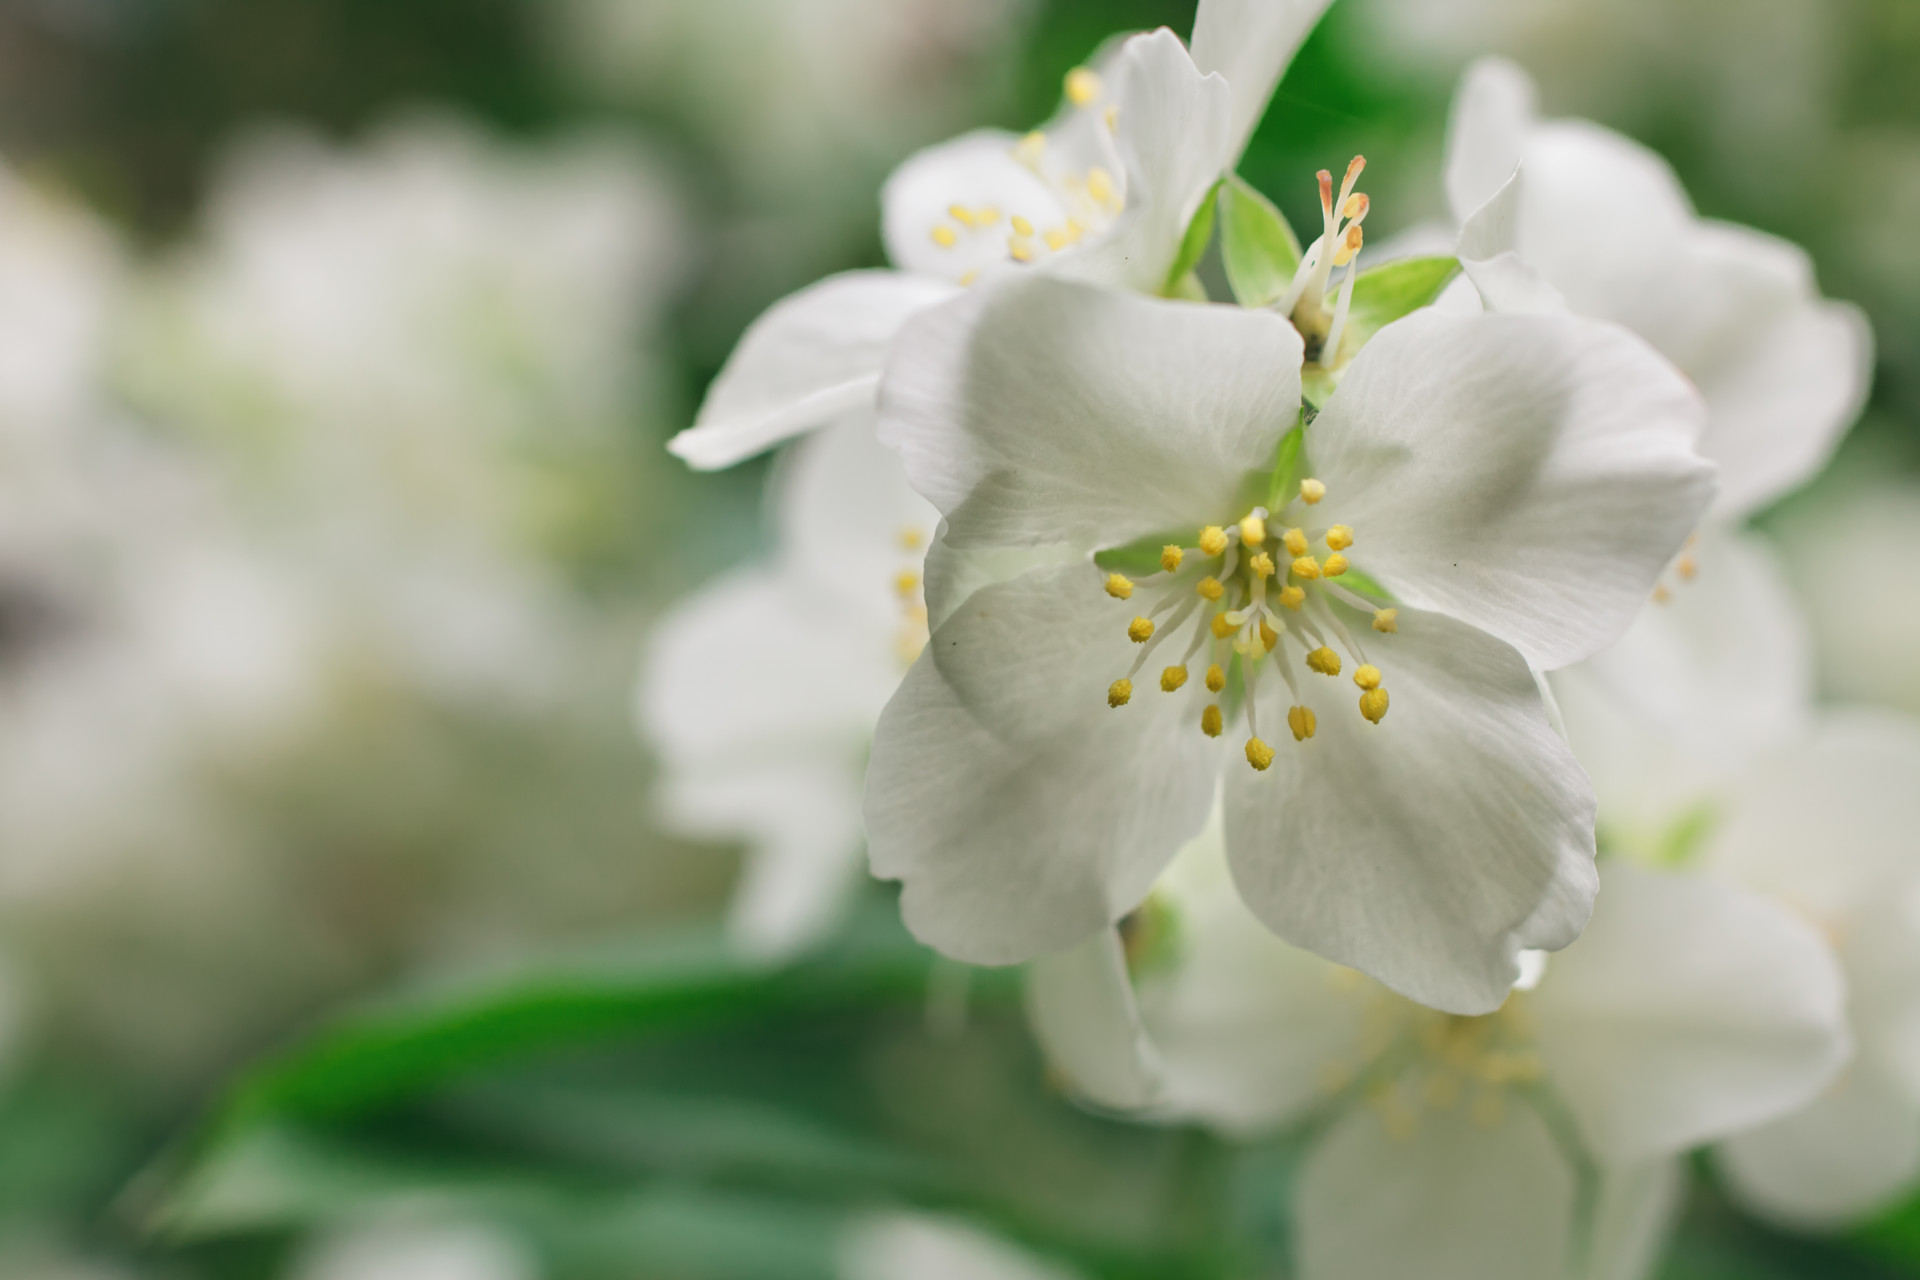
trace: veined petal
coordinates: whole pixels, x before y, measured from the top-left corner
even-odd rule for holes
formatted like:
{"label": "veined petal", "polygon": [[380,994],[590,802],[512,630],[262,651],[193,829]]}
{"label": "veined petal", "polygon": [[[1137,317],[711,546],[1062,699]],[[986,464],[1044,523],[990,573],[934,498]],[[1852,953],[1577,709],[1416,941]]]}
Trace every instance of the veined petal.
{"label": "veined petal", "polygon": [[1693,451],[1705,408],[1684,379],[1642,341],[1614,326],[1569,316],[1445,315],[1427,310],[1390,325],[1364,348],[1307,436],[1312,466],[1328,488],[1327,515],[1363,533],[1352,560],[1406,602],[1452,615],[1510,641],[1544,670],[1565,666],[1605,647],[1625,630],[1712,497],[1712,468]]}
{"label": "veined petal", "polygon": [[1192,59],[1202,73],[1219,73],[1232,88],[1231,144],[1227,169],[1234,166],[1260,122],[1277,87],[1302,44],[1328,8],[1332,0],[1200,0],[1192,34]]}
{"label": "veined petal", "polygon": [[901,333],[882,389],[881,438],[899,448],[915,487],[944,513],[951,547],[1112,547],[1155,532],[1233,519],[1234,499],[1248,473],[1269,469],[1279,440],[1298,420],[1302,341],[1289,322],[1268,313],[1152,299],[1034,273],[980,290],[921,316]]}
{"label": "veined petal", "polygon": [[1466,1106],[1425,1112],[1410,1133],[1368,1107],[1355,1107],[1318,1142],[1299,1171],[1294,1193],[1297,1269],[1301,1280],[1380,1280],[1413,1276],[1425,1280],[1533,1280],[1566,1274],[1575,1201],[1575,1175],[1544,1122],[1529,1105],[1507,1105],[1493,1124],[1476,1123]]}
{"label": "veined petal", "polygon": [[953,295],[957,287],[936,279],[893,272],[861,271],[830,277],[778,303],[751,325],[712,385],[694,425],[673,438],[668,449],[699,470],[723,468],[845,414],[872,406],[887,347],[908,317]]}
{"label": "veined petal", "polygon": [[1519,951],[1563,948],[1578,935],[1589,914],[1597,882],[1592,860],[1593,797],[1572,753],[1550,728],[1532,674],[1517,650],[1442,615],[1402,608],[1396,635],[1384,637],[1373,654],[1392,696],[1391,713],[1378,726],[1362,719],[1353,686],[1311,674],[1297,677],[1318,721],[1317,735],[1302,743],[1281,742],[1290,693],[1273,672],[1260,677],[1259,723],[1274,738],[1281,757],[1266,774],[1230,768],[1227,785],[1227,848],[1241,893],[1262,921],[1288,941],[1367,974],[1413,999],[1452,1013],[1481,1014],[1500,1007],[1519,972]]}
{"label": "veined petal", "polygon": [[1536,90],[1530,77],[1516,65],[1500,58],[1484,58],[1474,63],[1463,76],[1449,117],[1445,182],[1454,220],[1463,225],[1509,183],[1523,156],[1527,133],[1536,118]]}
{"label": "veined petal", "polygon": [[1159,1099],[1163,1083],[1157,1057],[1142,1025],[1118,931],[1106,927],[1067,951],[1037,957],[1030,966],[1025,999],[1029,1022],[1050,1066],[1064,1077],[1075,1092],[1101,1106],[1132,1111],[1148,1107]]}
{"label": "veined petal", "polygon": [[971,550],[956,550],[946,541],[944,521],[926,558],[925,597],[929,613],[929,625],[937,630],[976,590],[1017,577],[1032,569],[1072,563],[1084,563],[1086,553],[1065,547],[1023,548],[990,547]]}
{"label": "veined petal", "polygon": [[1861,709],[1828,714],[1801,745],[1773,754],[1750,769],[1728,797],[1726,817],[1709,836],[1701,856],[1704,866],[1796,905],[1822,920],[1836,920],[1915,878],[1914,834],[1920,827],[1920,725],[1897,713]]}
{"label": "veined petal", "polygon": [[1594,1154],[1603,1164],[1631,1164],[1669,1155],[1789,1112],[1820,1093],[1844,1063],[1852,1047],[1845,1024],[1845,989],[1837,960],[1820,936],[1801,920],[1752,892],[1704,877],[1658,874],[1617,860],[1606,864],[1594,917],[1579,942],[1555,959],[1530,1002],[1547,1071]]}
{"label": "veined petal", "polygon": [[988,268],[1009,261],[1009,242],[1016,217],[1040,229],[1064,224],[1068,215],[1056,193],[1041,176],[1015,158],[1020,138],[999,130],[979,130],[917,153],[893,172],[882,191],[883,238],[890,261],[902,270],[957,283],[969,282]]}
{"label": "veined petal", "polygon": [[1233,95],[1225,80],[1201,73],[1177,37],[1165,29],[1129,39],[1116,62],[1118,114],[1116,122],[1118,149],[1126,168],[1125,209],[1104,237],[1082,250],[1050,260],[1050,271],[1142,292],[1159,292],[1175,261],[1188,223],[1236,153],[1231,142]]}
{"label": "veined petal", "polygon": [[956,958],[975,963],[1011,963],[1071,947],[1135,907],[1179,847],[1203,825],[1213,794],[1219,754],[1192,722],[1190,701],[1145,690],[1128,707],[1109,708],[1107,685],[1127,670],[1135,648],[1126,637],[1127,614],[1105,596],[1097,570],[1081,564],[1036,570],[976,592],[937,632],[880,719],[868,774],[866,813],[873,874],[903,881],[902,913],[918,938]]}

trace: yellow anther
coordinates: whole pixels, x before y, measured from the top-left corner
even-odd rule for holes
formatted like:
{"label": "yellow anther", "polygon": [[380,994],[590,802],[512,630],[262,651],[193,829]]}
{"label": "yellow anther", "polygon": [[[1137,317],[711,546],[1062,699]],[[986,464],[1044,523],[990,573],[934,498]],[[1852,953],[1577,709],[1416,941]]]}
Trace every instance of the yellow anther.
{"label": "yellow anther", "polygon": [[1188,678],[1188,672],[1184,665],[1166,667],[1161,674],[1160,684],[1163,691],[1169,693],[1174,692],[1184,686]]}
{"label": "yellow anther", "polygon": [[1303,742],[1313,737],[1317,728],[1317,720],[1312,709],[1302,705],[1296,705],[1289,710],[1287,717],[1289,727],[1297,742]]}
{"label": "yellow anther", "polygon": [[1356,685],[1364,691],[1370,691],[1379,687],[1382,680],[1382,674],[1378,668],[1371,664],[1364,664],[1356,669],[1353,678]]}
{"label": "yellow anther", "polygon": [[1043,239],[1049,249],[1054,252],[1059,252],[1071,243],[1071,236],[1068,230],[1062,227],[1049,228],[1043,235]]}
{"label": "yellow anther", "polygon": [[1283,537],[1283,544],[1289,555],[1297,557],[1308,553],[1309,543],[1304,531],[1298,528],[1290,528]]}
{"label": "yellow anther", "polygon": [[1226,675],[1223,668],[1218,664],[1211,664],[1208,669],[1205,678],[1205,686],[1210,692],[1217,693],[1224,688],[1226,681]]}
{"label": "yellow anther", "polygon": [[1693,580],[1697,573],[1697,562],[1690,556],[1682,556],[1676,564],[1676,572],[1682,580],[1689,581]]}
{"label": "yellow anther", "polygon": [[1387,608],[1375,612],[1372,622],[1372,626],[1375,631],[1386,634],[1397,633],[1397,609]]}
{"label": "yellow anther", "polygon": [[1022,237],[1031,237],[1035,235],[1035,230],[1033,224],[1023,216],[1016,215],[1011,218],[1011,226],[1014,233]]}
{"label": "yellow anther", "polygon": [[1352,221],[1363,220],[1370,208],[1370,200],[1366,194],[1355,192],[1348,200],[1343,207],[1342,214],[1345,219]]}
{"label": "yellow anther", "polygon": [[1197,585],[1196,590],[1199,596],[1210,601],[1218,601],[1224,595],[1224,585],[1216,578],[1210,576],[1202,579]]}
{"label": "yellow anther", "polygon": [[1135,643],[1144,643],[1154,635],[1156,625],[1149,619],[1143,616],[1138,616],[1129,624],[1128,633],[1129,639]]}
{"label": "yellow anther", "polygon": [[895,584],[896,592],[903,597],[912,595],[920,586],[921,576],[918,572],[911,570],[903,570],[896,575]]}
{"label": "yellow anther", "polygon": [[975,213],[963,205],[957,203],[949,206],[948,215],[963,226],[971,228],[978,226]]}
{"label": "yellow anther", "polygon": [[1327,558],[1322,568],[1323,575],[1329,578],[1341,576],[1348,571],[1349,561],[1345,556],[1335,552]]}
{"label": "yellow anther", "polygon": [[1218,526],[1209,526],[1202,529],[1199,535],[1198,544],[1203,554],[1212,557],[1221,555],[1228,547],[1228,539],[1224,530]]}
{"label": "yellow anther", "polygon": [[1250,548],[1261,546],[1266,541],[1267,531],[1264,519],[1259,515],[1250,513],[1239,522],[1239,528],[1243,542]]}
{"label": "yellow anther", "polygon": [[1349,526],[1341,525],[1333,525],[1326,533],[1325,542],[1329,549],[1336,552],[1343,551],[1352,546],[1354,541],[1353,532]]}
{"label": "yellow anther", "polygon": [[1118,708],[1127,705],[1132,695],[1132,685],[1129,679],[1124,678],[1114,681],[1110,686],[1108,692],[1108,703],[1111,708]]}
{"label": "yellow anther", "polygon": [[1210,626],[1213,636],[1218,639],[1224,639],[1233,634],[1237,629],[1237,624],[1230,620],[1230,615],[1224,611],[1215,615],[1212,620]]}
{"label": "yellow anther", "polygon": [[979,270],[976,268],[969,268],[959,279],[959,284],[964,288],[971,287],[977,280],[979,276]]}
{"label": "yellow anther", "polygon": [[1278,598],[1280,604],[1289,609],[1297,611],[1302,608],[1305,598],[1305,591],[1296,585],[1289,585],[1281,590]]}
{"label": "yellow anther", "polygon": [[1258,629],[1261,640],[1266,650],[1270,653],[1278,646],[1279,634],[1270,624],[1268,620],[1263,617],[1260,622]]}
{"label": "yellow anther", "polygon": [[1359,703],[1361,713],[1370,723],[1379,724],[1387,713],[1389,705],[1388,691],[1383,687],[1370,688],[1362,694]]}
{"label": "yellow anther", "polygon": [[936,245],[943,248],[954,248],[958,241],[958,234],[949,226],[942,224],[934,227],[931,233],[931,238]]}
{"label": "yellow anther", "polygon": [[1089,194],[1098,204],[1107,205],[1115,198],[1116,192],[1113,178],[1103,167],[1095,166],[1087,174],[1087,188]]}
{"label": "yellow anther", "polygon": [[977,225],[984,227],[989,227],[998,223],[1002,215],[999,208],[992,206],[985,206],[973,212]]}
{"label": "yellow anther", "polygon": [[1334,266],[1345,266],[1356,256],[1362,247],[1364,238],[1363,228],[1358,223],[1349,227],[1333,260]]}
{"label": "yellow anther", "polygon": [[1100,95],[1102,87],[1101,79],[1096,73],[1085,67],[1076,67],[1065,76],[1065,94],[1069,101],[1078,108],[1091,105]]}
{"label": "yellow anther", "polygon": [[1247,742],[1245,750],[1247,761],[1257,771],[1265,771],[1271,766],[1275,754],[1272,748],[1260,738],[1252,737]]}
{"label": "yellow anther", "polygon": [[910,551],[919,549],[925,543],[925,536],[922,530],[913,526],[906,526],[901,529],[897,535],[898,545],[904,550]]}
{"label": "yellow anther", "polygon": [[1315,672],[1329,676],[1338,676],[1342,668],[1340,656],[1331,648],[1323,645],[1307,654],[1305,660],[1308,667]]}
{"label": "yellow anther", "polygon": [[1134,583],[1122,574],[1112,573],[1107,578],[1105,584],[1105,591],[1113,598],[1123,600],[1130,598],[1134,590]]}
{"label": "yellow anther", "polygon": [[1184,556],[1184,551],[1179,546],[1170,544],[1163,547],[1160,559],[1162,569],[1169,573],[1177,571],[1181,566]]}
{"label": "yellow anther", "polygon": [[1251,557],[1248,563],[1251,570],[1261,578],[1272,577],[1276,571],[1276,566],[1271,556],[1264,550]]}
{"label": "yellow anther", "polygon": [[1210,737],[1219,737],[1223,730],[1223,719],[1221,709],[1216,705],[1208,705],[1203,711],[1201,721],[1202,731]]}
{"label": "yellow anther", "polygon": [[1036,167],[1044,157],[1047,141],[1045,134],[1039,131],[1034,131],[1024,136],[1016,146],[1014,152],[1015,160],[1029,168]]}
{"label": "yellow anther", "polygon": [[1654,603],[1664,605],[1670,602],[1672,598],[1672,592],[1665,584],[1655,586],[1652,596]]}
{"label": "yellow anther", "polygon": [[1035,249],[1031,241],[1016,235],[1009,239],[1008,248],[1010,256],[1018,262],[1027,263],[1033,261],[1035,254]]}
{"label": "yellow anther", "polygon": [[1301,556],[1293,560],[1289,570],[1294,576],[1308,580],[1319,579],[1322,575],[1321,566],[1313,556]]}
{"label": "yellow anther", "polygon": [[1310,505],[1316,504],[1322,500],[1326,493],[1326,486],[1316,479],[1309,478],[1300,481],[1300,495],[1303,501]]}

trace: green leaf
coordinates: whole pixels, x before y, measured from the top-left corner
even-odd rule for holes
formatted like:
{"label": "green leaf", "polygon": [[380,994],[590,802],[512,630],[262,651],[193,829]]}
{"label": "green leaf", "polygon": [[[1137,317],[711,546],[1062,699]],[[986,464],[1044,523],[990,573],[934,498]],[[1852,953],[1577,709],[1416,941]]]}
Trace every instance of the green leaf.
{"label": "green leaf", "polygon": [[1274,205],[1237,175],[1230,175],[1219,188],[1217,202],[1220,209],[1223,263],[1235,297],[1244,307],[1266,306],[1280,297],[1290,285],[1301,260],[1301,248],[1289,224]]}
{"label": "green leaf", "polygon": [[[1177,256],[1166,278],[1161,293],[1169,297],[1192,297],[1185,291],[1189,277],[1200,261],[1212,236],[1216,215],[1214,192],[1222,187],[1217,182],[1215,186],[1200,203],[1188,225]],[[1203,289],[1198,300],[1205,301]]]}
{"label": "green leaf", "polygon": [[1459,271],[1458,261],[1450,256],[1403,259],[1362,271],[1356,281],[1345,332],[1341,345],[1341,361],[1351,359],[1378,330],[1422,307],[1433,304]]}

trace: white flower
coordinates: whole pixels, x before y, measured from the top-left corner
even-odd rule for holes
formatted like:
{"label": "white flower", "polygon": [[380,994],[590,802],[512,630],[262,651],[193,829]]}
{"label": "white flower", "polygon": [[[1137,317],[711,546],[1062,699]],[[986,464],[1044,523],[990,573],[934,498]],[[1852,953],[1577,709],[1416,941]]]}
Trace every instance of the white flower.
{"label": "white flower", "polygon": [[962,1222],[920,1214],[876,1213],[857,1217],[844,1231],[837,1259],[839,1280],[1073,1280],[1071,1273],[1033,1257],[999,1239]]}
{"label": "white flower", "polygon": [[1697,866],[1764,893],[1812,921],[1831,940],[1848,979],[1848,1018],[1859,1052],[1830,1092],[1802,1110],[1723,1143],[1719,1163],[1737,1194],[1757,1210],[1799,1226],[1823,1226],[1865,1215],[1890,1203],[1920,1178],[1920,852],[1914,833],[1920,829],[1920,726],[1888,713],[1815,713],[1804,630],[1783,577],[1757,539],[1721,538],[1704,544],[1696,576],[1644,613],[1619,647],[1553,678],[1571,741],[1597,787],[1602,845],[1641,862]]}
{"label": "white flower", "polygon": [[[883,392],[882,437],[900,445],[911,480],[947,518],[937,561],[1045,549],[1055,562],[959,595],[930,570],[933,640],[880,720],[868,781],[867,820],[875,874],[905,881],[903,911],[920,938],[969,962],[1006,963],[1069,947],[1130,911],[1213,805],[1228,718],[1246,714],[1245,764],[1226,770],[1227,841],[1241,891],[1279,934],[1441,1008],[1482,1013],[1504,1000],[1521,949],[1562,947],[1578,934],[1593,894],[1590,791],[1549,725],[1528,666],[1560,667],[1612,642],[1711,496],[1710,469],[1691,452],[1700,412],[1693,394],[1658,356],[1617,328],[1568,317],[1418,314],[1382,329],[1346,370],[1292,463],[1274,464],[1300,415],[1302,338],[1269,312],[1162,301],[1032,273],[920,317],[900,337]],[[1093,554],[1144,548],[1151,576],[1095,569]]]}
{"label": "white flower", "polygon": [[487,1224],[432,1220],[395,1215],[336,1230],[317,1238],[294,1262],[290,1273],[294,1280],[534,1280],[541,1272],[526,1248],[506,1233]]}
{"label": "white flower", "polygon": [[[1470,69],[1458,93],[1451,128],[1446,188],[1455,217],[1464,227],[1462,257],[1494,306],[1514,306],[1512,273],[1490,280],[1475,261],[1510,249],[1577,313],[1626,324],[1675,362],[1701,389],[1712,413],[1700,450],[1720,467],[1721,488],[1714,519],[1736,521],[1803,483],[1822,466],[1864,402],[1872,367],[1872,335],[1857,308],[1820,297],[1807,255],[1791,244],[1744,227],[1699,218],[1667,162],[1637,143],[1585,120],[1537,120],[1532,82],[1512,64],[1489,59]],[[1502,192],[1519,165],[1518,190]]]}
{"label": "white flower", "polygon": [[[1037,1000],[1038,1030],[1053,1062],[1096,1101],[1129,1106],[1148,1100],[1162,1117],[1201,1120],[1242,1136],[1315,1118],[1292,1194],[1297,1261],[1303,1280],[1415,1275],[1443,1280],[1612,1280],[1645,1274],[1676,1205],[1681,1176],[1675,1158],[1690,1147],[1797,1107],[1835,1075],[1846,1049],[1840,973],[1816,931],[1762,897],[1704,877],[1660,875],[1622,863],[1607,863],[1593,921],[1577,943],[1548,960],[1495,1013],[1471,1019],[1430,1011],[1268,935],[1236,900],[1214,826],[1188,849],[1126,932],[1137,971],[1137,1022],[1151,1057],[1106,1029],[1062,1024]],[[1128,1003],[1126,982],[1105,988],[1081,978],[1077,1002],[1056,991],[1050,1006]],[[1111,1097],[1097,1090],[1131,1056],[1146,1087]],[[1592,1219],[1578,1232],[1583,1171],[1591,1169]],[[1035,981],[1059,983],[1063,959],[1036,965]]]}
{"label": "white flower", "polygon": [[1221,175],[1231,169],[1288,63],[1329,0],[1203,0],[1196,17],[1193,55],[1166,29],[1130,39],[1100,68],[1078,68],[1066,79],[1067,104],[1053,123],[1024,137],[990,130],[973,133],[913,156],[890,179],[883,194],[883,237],[895,271],[856,271],[827,279],[779,303],[751,326],[710,390],[696,422],[669,446],[697,468],[721,468],[872,402],[890,342],[906,320],[1005,264],[1027,263],[1144,292],[1167,290],[1190,221]]}
{"label": "white flower", "polygon": [[920,572],[939,517],[908,485],[897,455],[876,442],[871,414],[857,414],[797,444],[777,477],[774,503],[781,548],[772,564],[740,571],[701,592],[664,622],[647,657],[638,691],[639,724],[663,757],[662,803],[668,824],[687,835],[747,840],[751,854],[732,911],[733,940],[748,954],[780,958],[818,939],[836,923],[861,874],[861,785],[874,722],[928,635]]}

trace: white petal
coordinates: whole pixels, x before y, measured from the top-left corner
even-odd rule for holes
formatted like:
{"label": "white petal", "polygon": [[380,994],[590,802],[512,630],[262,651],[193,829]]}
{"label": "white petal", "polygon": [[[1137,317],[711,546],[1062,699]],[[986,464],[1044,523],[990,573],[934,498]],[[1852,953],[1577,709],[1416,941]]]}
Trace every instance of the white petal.
{"label": "white petal", "polygon": [[1503,59],[1485,58],[1472,65],[1463,77],[1454,100],[1448,126],[1446,186],[1455,221],[1464,224],[1508,184],[1523,156],[1526,134],[1534,123],[1536,92],[1531,78],[1521,68]]}
{"label": "white petal", "polygon": [[1440,314],[1427,310],[1390,325],[1368,343],[1307,435],[1311,465],[1329,489],[1328,517],[1352,526],[1358,539],[1351,559],[1408,603],[1450,614],[1510,641],[1542,668],[1555,669],[1604,648],[1624,631],[1712,497],[1711,469],[1692,449],[1704,418],[1700,399],[1677,373],[1644,343],[1615,327],[1573,317]]}
{"label": "white petal", "polygon": [[1487,310],[1523,314],[1562,314],[1568,310],[1565,300],[1541,274],[1522,259],[1518,251],[1520,207],[1525,178],[1523,170],[1516,168],[1502,187],[1462,224],[1456,251],[1465,276],[1471,280]]}
{"label": "white petal", "polygon": [[1880,892],[1869,906],[1852,913],[1839,932],[1839,950],[1849,983],[1850,1017],[1859,1045],[1859,1057],[1872,1057],[1882,1065],[1888,1078],[1900,1084],[1916,1102],[1920,1102],[1920,875]]}
{"label": "white petal", "polygon": [[1097,569],[1082,564],[1032,572],[976,592],[938,631],[879,721],[869,772],[866,811],[873,874],[904,881],[902,910],[915,936],[950,955],[974,963],[1011,963],[1070,947],[1135,907],[1174,853],[1205,821],[1218,770],[1218,752],[1199,731],[1192,701],[1161,694],[1145,672],[1131,706],[1108,708],[1107,685],[1124,674],[1136,650],[1124,634],[1134,608],[1105,597]]}
{"label": "white petal", "polygon": [[1734,1137],[1717,1148],[1717,1163],[1730,1190],[1744,1206],[1794,1228],[1830,1230],[1890,1208],[1920,1179],[1920,1108],[1906,1083],[1890,1079],[1871,1061],[1856,1064],[1815,1104],[1773,1123]]}
{"label": "white petal", "polygon": [[1709,838],[1701,856],[1706,865],[1826,919],[1836,919],[1911,881],[1920,866],[1914,836],[1920,821],[1920,725],[1895,713],[1860,710],[1829,714],[1804,743],[1771,756],[1751,769],[1726,801],[1727,815]]}
{"label": "white petal", "polygon": [[1117,61],[1118,148],[1127,170],[1124,211],[1099,242],[1049,261],[1057,271],[1076,277],[1143,292],[1159,292],[1175,262],[1190,219],[1231,161],[1232,93],[1223,78],[1202,75],[1177,37],[1165,29],[1129,39]]}
{"label": "white petal", "polygon": [[1165,972],[1145,974],[1139,982],[1140,1007],[1164,1074],[1164,1110],[1239,1134],[1256,1134],[1280,1125],[1326,1099],[1329,1087],[1339,1088],[1364,1065],[1363,1042],[1374,1000],[1393,999],[1355,973],[1279,941],[1252,915],[1238,895],[1227,870],[1221,814],[1185,849],[1156,889],[1174,915],[1176,957]]}
{"label": "white petal", "polygon": [[944,521],[925,560],[925,597],[929,613],[929,625],[937,629],[978,589],[1014,578],[1032,569],[1085,561],[1085,552],[1063,547],[1041,548],[983,548],[958,551],[947,542]]}
{"label": "white petal", "polygon": [[1069,950],[1037,958],[1029,968],[1025,1000],[1029,1021],[1051,1068],[1060,1073],[1076,1093],[1101,1106],[1127,1110],[1143,1109],[1158,1100],[1162,1083],[1156,1055],[1141,1022],[1118,931],[1106,927]]}
{"label": "white petal", "polygon": [[1516,650],[1446,617],[1401,609],[1398,635],[1371,637],[1368,656],[1384,674],[1392,709],[1378,726],[1362,719],[1351,683],[1301,672],[1301,693],[1318,717],[1317,735],[1302,744],[1287,740],[1287,690],[1272,671],[1260,676],[1259,726],[1279,756],[1264,775],[1237,761],[1227,774],[1227,840],[1235,877],[1250,907],[1283,938],[1371,976],[1413,999],[1453,1013],[1478,1014],[1499,1008],[1519,972],[1519,951],[1562,948],[1578,936],[1594,898],[1592,794],[1569,749],[1549,727],[1531,672]]}
{"label": "white petal", "polygon": [[[1013,219],[1020,218],[1043,230],[1064,224],[1068,215],[1056,193],[1042,178],[1015,158],[1018,137],[996,130],[982,130],[916,153],[894,172],[882,191],[883,237],[890,261],[902,270],[959,284],[998,264],[1009,262]],[[987,225],[971,225],[952,216],[954,207],[997,214]],[[935,238],[939,227],[952,235],[950,245]]]}
{"label": "white petal", "polygon": [[900,449],[914,486],[946,514],[948,542],[957,550],[988,546],[1118,545],[1149,534],[1236,519],[1235,497],[1248,472],[1269,470],[1279,440],[1298,418],[1302,342],[1290,323],[1269,313],[1157,300],[1029,273],[924,314],[902,331],[882,391],[881,437]]}
{"label": "white petal", "polygon": [[1369,1108],[1355,1107],[1316,1145],[1299,1172],[1293,1199],[1298,1273],[1302,1280],[1538,1280],[1565,1274],[1575,1202],[1575,1176],[1544,1123],[1529,1106],[1509,1104],[1494,1125],[1476,1125],[1465,1106],[1424,1113],[1411,1137],[1390,1135],[1389,1125]]}
{"label": "white petal", "polygon": [[919,572],[938,526],[939,514],[911,488],[898,454],[878,441],[871,412],[855,413],[797,443],[783,459],[775,481],[773,503],[781,534],[781,560],[790,572],[871,620],[877,634],[889,634],[900,620],[904,605],[898,585],[899,574]]}
{"label": "white petal", "polygon": [[1683,1206],[1687,1181],[1685,1169],[1678,1159],[1661,1159],[1641,1165],[1600,1170],[1599,1192],[1593,1218],[1591,1252],[1581,1280],[1647,1280],[1656,1272]]}
{"label": "white petal", "polygon": [[838,1280],[1074,1280],[1073,1276],[959,1220],[904,1213],[868,1213],[852,1220],[838,1250]]}
{"label": "white petal", "polygon": [[694,426],[675,436],[668,448],[697,469],[726,467],[795,435],[872,404],[887,347],[908,317],[953,295],[955,287],[938,280],[893,272],[861,271],[831,277],[780,302],[750,326],[707,394]]}
{"label": "white petal", "polygon": [[1221,74],[1232,88],[1231,158],[1228,167],[1240,156],[1260,122],[1277,87],[1298,50],[1330,4],[1332,0],[1200,0],[1193,28],[1192,57],[1200,72]]}
{"label": "white petal", "polygon": [[1788,1112],[1818,1094],[1841,1068],[1851,1047],[1844,1021],[1844,987],[1837,961],[1823,940],[1804,922],[1756,894],[1704,877],[1660,874],[1618,861],[1604,864],[1600,899],[1584,936],[1554,961],[1530,1003],[1549,1077],[1599,1161],[1625,1165],[1666,1156]]}
{"label": "white petal", "polygon": [[1812,719],[1811,649],[1798,607],[1768,544],[1758,536],[1708,532],[1690,554],[1696,568],[1692,580],[1677,580],[1668,599],[1647,605],[1619,643],[1584,663],[1555,673],[1554,682],[1574,749],[1595,783],[1603,830],[1645,852],[1654,852],[1676,827],[1731,787],[1756,756],[1799,739]]}

